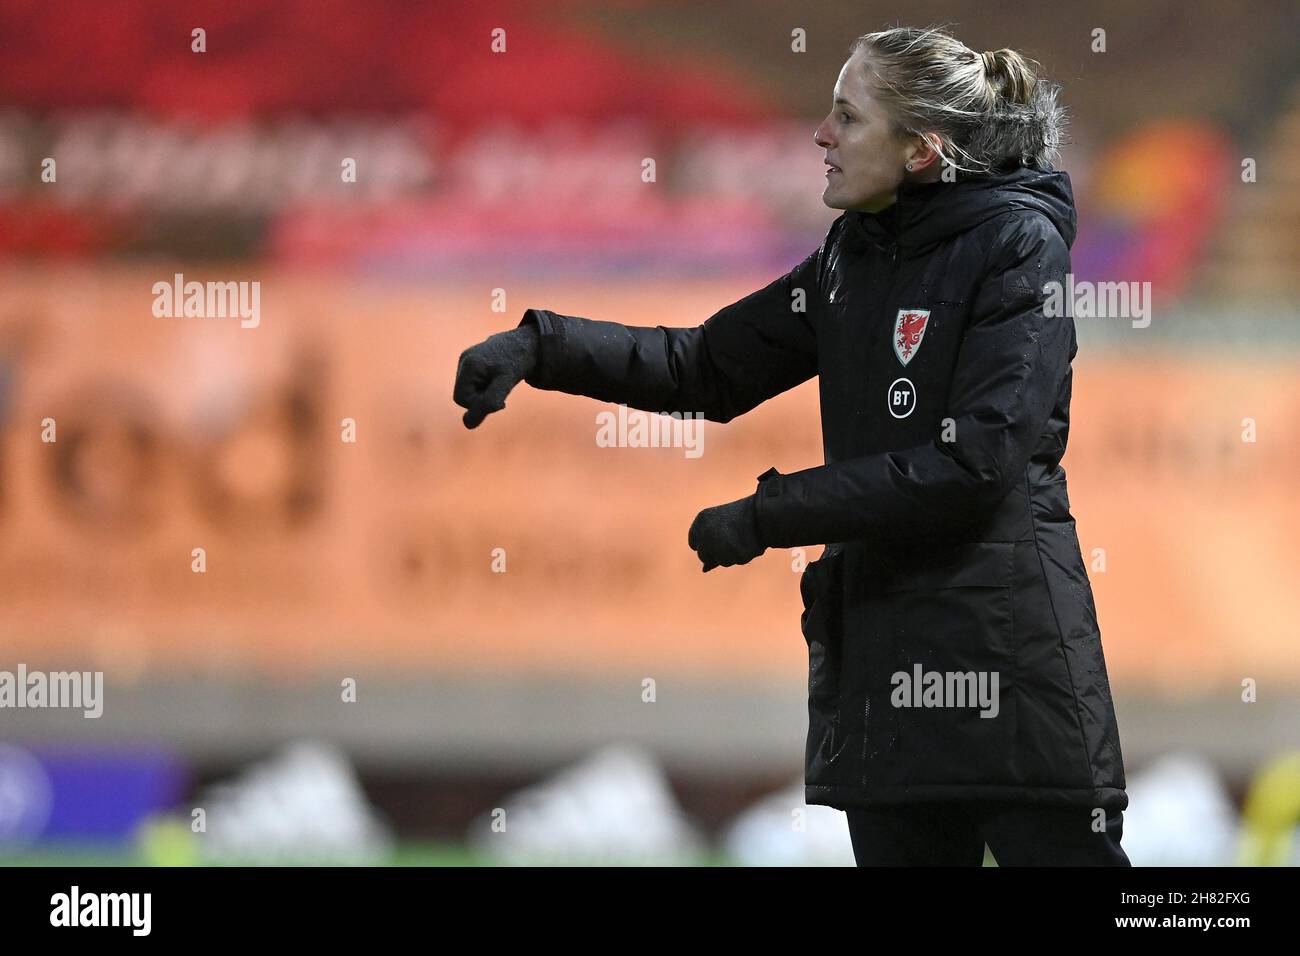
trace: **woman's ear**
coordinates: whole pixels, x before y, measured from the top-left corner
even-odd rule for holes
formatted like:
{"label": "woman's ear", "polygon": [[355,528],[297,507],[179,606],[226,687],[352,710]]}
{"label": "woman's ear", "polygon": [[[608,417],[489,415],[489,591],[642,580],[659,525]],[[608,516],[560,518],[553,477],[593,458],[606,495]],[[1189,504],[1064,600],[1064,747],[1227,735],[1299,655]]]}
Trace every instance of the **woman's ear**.
{"label": "woman's ear", "polygon": [[940,142],[936,133],[926,133],[915,136],[907,151],[906,162],[907,171],[914,173],[924,171],[941,163],[941,157],[938,147]]}

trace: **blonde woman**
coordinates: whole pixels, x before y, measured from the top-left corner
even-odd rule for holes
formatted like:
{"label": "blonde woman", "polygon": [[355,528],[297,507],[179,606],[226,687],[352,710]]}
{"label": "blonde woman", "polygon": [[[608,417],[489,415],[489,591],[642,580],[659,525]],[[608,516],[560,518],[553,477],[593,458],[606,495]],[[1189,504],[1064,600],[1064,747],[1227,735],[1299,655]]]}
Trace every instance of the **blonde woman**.
{"label": "blonde woman", "polygon": [[805,800],[845,809],[859,865],[980,865],[986,844],[1000,865],[1129,865],[1120,842],[1127,799],[1121,751],[1095,610],[1060,464],[1067,441],[1075,335],[1072,319],[1047,314],[1045,286],[1065,280],[1077,222],[1069,176],[1052,168],[1064,121],[1057,88],[1037,75],[1036,64],[1010,49],[976,53],[942,30],[898,28],[855,40],[834,89],[832,109],[814,133],[827,165],[824,203],[841,211],[820,247],[790,272],[692,328],[633,327],[530,308],[518,326],[462,353],[453,394],[472,429],[520,382],[653,411],[698,412],[724,423],[816,375],[819,379],[825,464],[786,474],[769,468],[750,495],[699,512],[687,535],[705,570],[745,564],[769,548],[827,545],[801,579],[810,674]]}

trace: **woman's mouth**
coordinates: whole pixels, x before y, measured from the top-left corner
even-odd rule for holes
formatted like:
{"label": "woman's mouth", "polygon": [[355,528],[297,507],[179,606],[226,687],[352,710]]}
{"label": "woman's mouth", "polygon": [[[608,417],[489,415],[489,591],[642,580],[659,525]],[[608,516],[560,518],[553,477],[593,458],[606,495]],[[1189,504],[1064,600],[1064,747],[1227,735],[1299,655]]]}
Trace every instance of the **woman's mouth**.
{"label": "woman's mouth", "polygon": [[837,174],[842,172],[838,167],[828,164],[828,167],[826,171],[826,175],[829,176],[833,174]]}

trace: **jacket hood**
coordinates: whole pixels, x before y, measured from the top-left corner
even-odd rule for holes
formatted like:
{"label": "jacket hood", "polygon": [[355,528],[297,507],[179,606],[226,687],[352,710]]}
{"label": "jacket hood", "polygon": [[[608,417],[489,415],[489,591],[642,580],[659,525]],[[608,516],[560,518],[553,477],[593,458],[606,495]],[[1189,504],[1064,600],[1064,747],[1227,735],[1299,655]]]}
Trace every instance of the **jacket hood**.
{"label": "jacket hood", "polygon": [[1057,170],[1043,171],[1016,164],[985,175],[960,179],[955,182],[915,183],[905,182],[899,188],[896,202],[878,214],[850,210],[845,213],[847,234],[880,246],[895,244],[909,251],[921,251],[954,235],[970,229],[1010,208],[1026,208],[1041,212],[1053,223],[1069,248],[1075,241],[1077,220],[1072,187],[1068,173]]}

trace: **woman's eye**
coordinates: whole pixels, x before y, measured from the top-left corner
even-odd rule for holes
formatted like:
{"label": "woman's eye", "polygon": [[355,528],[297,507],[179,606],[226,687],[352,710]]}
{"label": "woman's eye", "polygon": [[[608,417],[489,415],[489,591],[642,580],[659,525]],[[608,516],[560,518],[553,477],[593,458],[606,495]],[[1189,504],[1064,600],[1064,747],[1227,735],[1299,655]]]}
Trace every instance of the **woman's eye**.
{"label": "woman's eye", "polygon": [[852,118],[846,113],[840,113],[843,123],[848,123],[852,121]]}

